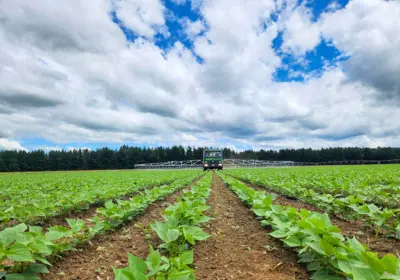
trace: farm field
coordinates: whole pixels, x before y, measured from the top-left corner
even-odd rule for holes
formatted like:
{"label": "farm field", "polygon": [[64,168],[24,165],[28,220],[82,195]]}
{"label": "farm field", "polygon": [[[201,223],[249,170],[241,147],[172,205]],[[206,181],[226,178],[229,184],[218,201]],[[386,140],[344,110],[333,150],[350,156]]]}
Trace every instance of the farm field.
{"label": "farm field", "polygon": [[89,172],[12,173],[0,175],[0,278],[17,279],[227,279],[400,279],[400,212],[398,203],[400,194],[400,165],[338,166],[241,169],[228,169],[216,172],[196,170],[99,171]]}

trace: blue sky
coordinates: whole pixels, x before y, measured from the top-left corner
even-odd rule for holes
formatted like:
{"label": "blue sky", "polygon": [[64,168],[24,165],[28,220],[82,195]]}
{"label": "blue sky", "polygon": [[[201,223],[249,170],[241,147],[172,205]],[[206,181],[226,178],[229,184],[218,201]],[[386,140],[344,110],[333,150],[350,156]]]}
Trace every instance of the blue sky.
{"label": "blue sky", "polygon": [[195,146],[226,146],[236,149],[267,149],[344,146],[400,146],[400,126],[388,120],[399,116],[400,86],[398,82],[400,71],[399,41],[395,34],[399,26],[399,2],[374,0],[275,0],[268,1],[214,0],[76,0],[60,4],[43,4],[43,0],[11,1],[0,8],[0,17],[6,19],[0,29],[0,45],[4,51],[0,55],[0,149],[67,149],[85,147],[93,149],[105,146],[116,148],[124,144],[142,146],[174,145]]}

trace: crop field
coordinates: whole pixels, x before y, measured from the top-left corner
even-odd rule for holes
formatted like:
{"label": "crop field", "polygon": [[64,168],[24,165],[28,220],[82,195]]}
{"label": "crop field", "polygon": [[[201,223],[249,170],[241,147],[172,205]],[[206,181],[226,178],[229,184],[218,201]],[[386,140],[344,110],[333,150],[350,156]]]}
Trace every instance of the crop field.
{"label": "crop field", "polygon": [[231,169],[216,172],[197,170],[168,170],[14,173],[0,174],[0,279],[20,280],[49,279],[94,279],[98,280],[187,279],[312,279],[317,280],[354,279],[359,280],[400,279],[400,165],[371,165],[367,166],[343,166]]}

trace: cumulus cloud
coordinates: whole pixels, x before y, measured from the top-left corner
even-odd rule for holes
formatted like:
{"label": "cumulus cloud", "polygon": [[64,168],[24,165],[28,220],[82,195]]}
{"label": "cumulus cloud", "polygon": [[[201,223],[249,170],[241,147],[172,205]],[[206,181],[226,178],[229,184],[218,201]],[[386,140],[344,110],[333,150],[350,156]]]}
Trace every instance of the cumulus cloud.
{"label": "cumulus cloud", "polygon": [[164,6],[160,0],[119,0],[114,2],[115,6],[116,13],[119,18],[125,26],[129,28],[138,34],[142,36],[150,38],[154,36],[159,28],[165,24],[164,11]]}
{"label": "cumulus cloud", "polygon": [[189,39],[193,40],[195,37],[205,30],[205,28],[204,24],[201,20],[191,21],[190,19],[186,18],[184,18],[182,22],[183,27],[185,32]]}
{"label": "cumulus cloud", "polygon": [[311,19],[311,12],[306,8],[302,7],[298,7],[293,11],[287,12],[283,15],[281,19],[281,23],[283,31],[283,41],[282,50],[286,52],[292,53],[297,56],[304,55],[308,51],[313,50],[320,42],[320,29],[317,23],[313,23]]}
{"label": "cumulus cloud", "polygon": [[321,28],[324,36],[333,40],[334,44],[342,50],[352,56],[346,65],[350,78],[357,80],[375,87],[379,92],[378,99],[395,99],[400,100],[400,58],[399,54],[400,44],[400,38],[398,30],[400,26],[400,1],[390,1],[370,0],[366,1],[358,0],[352,0],[344,9],[324,15]]}
{"label": "cumulus cloud", "polygon": [[27,151],[27,149],[23,147],[20,143],[21,142],[5,139],[0,138],[0,151],[3,150],[22,150]]}
{"label": "cumulus cloud", "polygon": [[[181,18],[183,38],[167,38],[168,48],[162,48],[159,44],[168,29],[165,15],[170,12],[162,0],[114,0],[73,0],[60,3],[42,0],[22,1],[5,1],[0,7],[0,129],[1,145],[23,148],[15,139],[30,138],[41,138],[54,143],[51,147],[80,147],[72,143],[134,143],[152,145],[201,145],[266,148],[353,145],[398,145],[400,128],[393,120],[400,118],[400,110],[390,104],[375,101],[398,97],[399,58],[399,39],[395,30],[398,25],[398,2],[352,1],[344,8],[330,7],[317,22],[313,21],[309,9],[293,1],[192,0],[192,12],[198,14],[198,19]],[[283,51],[301,58],[319,44],[321,36],[333,44],[350,57],[346,63],[323,69],[318,77],[309,76],[305,82],[278,82],[274,76],[277,68],[286,66],[278,52]],[[281,51],[274,49],[273,40],[283,31]],[[137,35],[134,39],[124,36],[127,29]],[[277,12],[279,16],[275,22],[270,18]]]}
{"label": "cumulus cloud", "polygon": [[32,149],[35,150],[41,150],[47,153],[51,151],[62,151],[62,148],[59,146],[52,146],[44,145],[42,146],[37,146]]}

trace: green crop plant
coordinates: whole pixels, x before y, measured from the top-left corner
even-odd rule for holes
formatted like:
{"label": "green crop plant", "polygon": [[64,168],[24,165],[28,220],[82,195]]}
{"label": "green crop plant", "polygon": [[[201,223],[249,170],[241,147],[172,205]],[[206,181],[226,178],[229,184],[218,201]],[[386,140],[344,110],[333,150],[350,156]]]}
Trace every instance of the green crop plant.
{"label": "green crop plant", "polygon": [[196,179],[197,175],[192,175],[177,180],[173,183],[169,185],[153,188],[142,193],[128,200],[118,201],[115,203],[111,201],[106,202],[105,207],[98,209],[98,214],[93,217],[88,224],[80,219],[67,219],[68,226],[53,226],[45,230],[41,227],[21,224],[0,231],[0,272],[6,275],[7,280],[35,280],[40,279],[38,274],[47,272],[46,265],[50,265],[48,260],[61,254],[66,251],[73,250],[77,246],[93,238],[94,236],[116,228],[130,220],[139,213],[144,211],[149,205],[155,201],[163,198],[184,187],[189,183]]}
{"label": "green crop plant", "polygon": [[[320,193],[315,191],[315,188],[306,187],[309,183],[303,182],[307,179],[299,175],[301,172],[289,175],[283,172],[287,181],[275,181],[274,176],[281,179],[283,177],[281,173],[273,173],[256,170],[252,171],[246,170],[234,170],[226,173],[246,182],[256,185],[262,186],[275,191],[292,198],[297,198],[304,202],[309,203],[331,214],[340,215],[348,220],[355,220],[362,219],[368,225],[375,230],[377,235],[385,233],[389,237],[393,237],[397,238],[400,234],[398,227],[400,220],[400,209],[396,208],[388,208],[383,206],[379,206],[373,203],[368,203],[365,194],[368,194],[368,190],[361,186],[359,191],[354,192],[358,195],[350,195],[338,194],[334,195],[330,193]],[[338,182],[344,183],[349,181],[339,181],[336,177],[335,185],[337,189]],[[365,192],[363,196],[360,195],[363,190]],[[373,192],[369,197],[374,197]],[[358,189],[354,185],[352,189]],[[306,174],[311,174],[308,170]],[[338,173],[344,175],[344,173]]]}
{"label": "green crop plant", "polygon": [[0,179],[0,187],[2,200],[0,198],[0,229],[8,227],[11,222],[34,224],[40,224],[50,217],[64,214],[74,211],[81,211],[86,209],[91,205],[101,205],[111,199],[116,199],[139,191],[148,189],[155,186],[159,186],[171,183],[178,179],[200,174],[200,172],[192,170],[190,171],[168,172],[159,172],[129,171],[107,172],[91,172],[83,173],[79,172],[63,173],[13,174],[2,175]]}
{"label": "green crop plant", "polygon": [[300,262],[307,264],[307,269],[313,273],[311,279],[316,280],[328,279],[332,280],[339,279],[351,279],[360,280],[369,279],[373,280],[384,279],[400,279],[400,263],[398,258],[391,254],[387,254],[380,258],[377,253],[370,251],[366,245],[362,244],[355,238],[348,239],[341,235],[339,228],[332,225],[328,215],[303,209],[299,209],[273,204],[274,196],[250,188],[238,180],[225,175],[221,175],[223,179],[228,185],[252,210],[261,220],[262,225],[272,227],[271,236],[280,239],[286,245],[298,251]]}
{"label": "green crop plant", "polygon": [[144,260],[129,254],[129,263],[127,267],[114,270],[116,280],[158,279],[156,280],[167,279],[186,280],[194,279],[194,271],[191,266],[193,262],[193,250],[190,248],[198,241],[203,241],[211,236],[202,230],[200,225],[208,222],[211,218],[203,214],[210,208],[206,204],[206,199],[209,195],[210,190],[211,178],[209,173],[189,191],[184,192],[181,197],[175,204],[168,206],[164,212],[163,221],[158,221],[150,225],[152,229],[163,243],[160,244],[158,250],[154,250],[150,245],[150,255]]}

